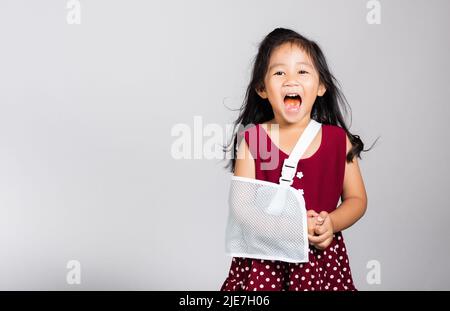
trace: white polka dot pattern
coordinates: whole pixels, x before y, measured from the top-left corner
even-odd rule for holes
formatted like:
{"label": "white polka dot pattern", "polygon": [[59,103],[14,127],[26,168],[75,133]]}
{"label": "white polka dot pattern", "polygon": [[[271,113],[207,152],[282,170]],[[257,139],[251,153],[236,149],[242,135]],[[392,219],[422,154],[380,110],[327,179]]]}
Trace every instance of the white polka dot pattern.
{"label": "white polka dot pattern", "polygon": [[[335,238],[327,249],[321,251],[311,246],[310,249],[310,261],[307,263],[290,263],[280,261],[233,257],[228,277],[224,282],[221,288],[222,291],[319,291],[352,291],[356,290],[352,279],[344,242],[341,233],[336,233]],[[240,274],[233,272],[238,270]]]}

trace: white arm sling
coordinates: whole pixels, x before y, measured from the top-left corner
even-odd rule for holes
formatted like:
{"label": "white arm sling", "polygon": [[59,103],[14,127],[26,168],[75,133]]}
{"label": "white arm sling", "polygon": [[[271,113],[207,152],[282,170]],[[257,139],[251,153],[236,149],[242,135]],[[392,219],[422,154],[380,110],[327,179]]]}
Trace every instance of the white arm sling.
{"label": "white arm sling", "polygon": [[[226,239],[225,248],[226,254],[230,256],[283,261],[296,263],[309,261],[308,254],[309,250],[306,209],[303,190],[291,187],[296,173],[298,162],[321,128],[321,123],[311,119],[309,123],[301,135],[289,157],[284,160],[279,184],[244,177],[232,176],[229,195],[229,212],[226,230]],[[300,178],[304,175],[300,171],[296,176]]]}

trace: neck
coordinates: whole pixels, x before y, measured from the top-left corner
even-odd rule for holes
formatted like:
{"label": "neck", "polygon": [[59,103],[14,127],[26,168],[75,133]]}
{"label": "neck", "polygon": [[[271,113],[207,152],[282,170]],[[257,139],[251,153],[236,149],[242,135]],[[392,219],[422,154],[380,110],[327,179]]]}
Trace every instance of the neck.
{"label": "neck", "polygon": [[284,120],[279,120],[276,115],[272,120],[267,123],[271,124],[278,124],[280,130],[291,131],[302,131],[306,128],[309,123],[311,119],[309,115],[307,115],[299,121],[294,123],[285,122]]}

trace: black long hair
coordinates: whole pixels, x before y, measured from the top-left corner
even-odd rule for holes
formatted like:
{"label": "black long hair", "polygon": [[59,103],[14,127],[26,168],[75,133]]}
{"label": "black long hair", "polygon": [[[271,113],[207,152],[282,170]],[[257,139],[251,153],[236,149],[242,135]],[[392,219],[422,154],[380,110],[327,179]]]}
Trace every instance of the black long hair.
{"label": "black long hair", "polygon": [[[317,96],[312,108],[311,114],[311,118],[323,124],[337,125],[344,129],[352,144],[352,148],[346,156],[346,161],[351,163],[355,156],[361,158],[360,153],[372,149],[363,150],[364,144],[358,135],[354,135],[350,133],[346,125],[340,108],[342,107],[347,114],[348,112],[346,106],[349,106],[345,97],[340,89],[339,83],[329,70],[325,57],[320,48],[314,41],[308,39],[292,30],[283,28],[276,28],[266,36],[260,44],[254,62],[251,80],[247,88],[243,105],[239,110],[240,114],[234,123],[233,134],[237,127],[246,127],[247,125],[263,123],[274,118],[274,114],[268,99],[264,99],[259,96],[256,91],[264,88],[264,78],[266,74],[272,52],[278,47],[285,43],[291,43],[296,45],[303,49],[311,58],[315,67],[319,74],[319,81],[325,86],[326,90],[323,96]],[[229,144],[225,146],[223,150],[226,153],[232,146],[232,156],[230,161],[225,168],[231,167],[231,172],[234,172],[238,142],[237,135],[234,135]]]}

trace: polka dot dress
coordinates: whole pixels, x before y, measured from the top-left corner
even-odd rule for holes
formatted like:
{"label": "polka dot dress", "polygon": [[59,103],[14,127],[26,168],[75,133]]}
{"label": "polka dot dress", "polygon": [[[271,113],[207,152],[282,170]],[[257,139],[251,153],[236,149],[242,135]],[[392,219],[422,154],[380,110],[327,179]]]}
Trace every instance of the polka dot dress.
{"label": "polka dot dress", "polygon": [[232,261],[228,276],[221,288],[221,291],[330,291],[352,291],[356,290],[354,286],[345,249],[345,245],[341,234],[337,233],[334,237],[333,241],[327,249],[323,250],[319,250],[310,245],[309,263],[290,263],[279,261],[234,257]]}
{"label": "polka dot dress", "polygon": [[[319,250],[310,245],[308,263],[291,263],[278,261],[236,257],[232,258],[230,269],[226,279],[221,287],[222,291],[355,291],[348,258],[342,232],[334,233],[333,242],[325,250]],[[292,187],[304,190],[304,196],[307,209],[313,209],[317,212],[326,211],[330,213],[335,210],[343,189],[343,181],[345,170],[346,144],[346,132],[338,126],[322,124],[320,145],[317,151],[310,157],[299,161],[297,172],[302,172],[301,178],[295,178]],[[263,128],[258,124],[244,131],[245,139],[255,161],[255,175],[256,179],[277,183],[281,172],[282,162],[289,156],[274,144]],[[267,155],[267,151],[276,153],[280,160],[277,168],[271,170],[261,169],[263,162],[272,160]],[[267,149],[265,157],[260,156],[260,139],[266,139],[266,144],[262,144]],[[256,138],[256,144],[249,141],[250,137]],[[249,135],[251,131],[256,131],[256,135]]]}

